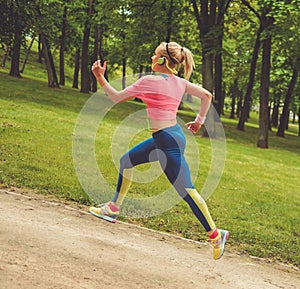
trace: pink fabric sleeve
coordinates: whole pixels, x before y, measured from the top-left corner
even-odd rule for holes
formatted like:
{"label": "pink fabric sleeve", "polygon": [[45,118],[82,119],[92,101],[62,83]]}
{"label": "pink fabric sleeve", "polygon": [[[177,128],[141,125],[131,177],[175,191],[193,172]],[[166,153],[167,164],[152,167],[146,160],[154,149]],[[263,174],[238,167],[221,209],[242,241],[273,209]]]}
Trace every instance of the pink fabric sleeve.
{"label": "pink fabric sleeve", "polygon": [[127,93],[125,90],[119,91],[118,91],[114,88],[108,83],[108,84],[102,87],[103,90],[109,97],[113,102],[118,103],[125,101],[131,98]]}
{"label": "pink fabric sleeve", "polygon": [[148,88],[143,82],[143,78],[139,78],[136,82],[129,86],[124,89],[125,92],[129,95],[133,97],[137,97],[141,99],[145,98],[144,97],[144,92],[148,90]]}

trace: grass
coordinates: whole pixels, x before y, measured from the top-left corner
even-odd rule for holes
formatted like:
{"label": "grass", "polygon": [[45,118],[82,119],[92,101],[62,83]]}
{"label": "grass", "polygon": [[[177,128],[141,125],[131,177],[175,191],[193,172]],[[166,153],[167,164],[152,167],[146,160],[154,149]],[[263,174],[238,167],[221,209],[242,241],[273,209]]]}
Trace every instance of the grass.
{"label": "grass", "polygon": [[[231,120],[226,117],[222,118],[227,140],[227,153],[224,173],[216,190],[207,202],[211,212],[218,226],[229,229],[231,233],[229,245],[236,251],[300,266],[300,196],[299,192],[300,184],[300,142],[297,133],[297,127],[292,125],[285,138],[278,138],[273,131],[269,139],[270,148],[266,150],[256,148],[257,132],[257,118],[253,116],[244,133],[236,130],[236,120]],[[33,68],[20,80],[8,76],[7,71],[1,70],[0,75],[1,88],[0,95],[0,181],[3,186],[13,186],[26,189],[32,189],[39,193],[52,194],[60,198],[69,199],[88,204],[92,201],[83,191],[75,172],[72,155],[72,143],[76,121],[79,113],[90,96],[66,87],[59,89],[48,89],[46,81],[31,77]],[[113,133],[120,123],[120,120],[144,107],[140,104],[129,102],[115,107],[106,115],[97,132],[95,141],[97,163],[106,180],[113,188],[116,184],[117,168],[111,157],[111,142],[114,137]],[[185,203],[181,201],[163,214],[147,218],[126,218],[127,221],[138,223],[153,229],[162,230],[197,240],[206,240],[205,234]],[[149,197],[169,187],[168,183],[163,175],[149,184],[134,184],[128,196],[134,198]],[[210,162],[210,143],[208,139],[196,137],[196,143],[200,153],[203,169],[195,181],[196,188],[202,188]],[[129,144],[133,144],[149,136],[150,132],[145,130],[136,135]],[[191,117],[190,112],[184,111],[180,115],[183,119]],[[140,171],[149,169],[146,165]]]}

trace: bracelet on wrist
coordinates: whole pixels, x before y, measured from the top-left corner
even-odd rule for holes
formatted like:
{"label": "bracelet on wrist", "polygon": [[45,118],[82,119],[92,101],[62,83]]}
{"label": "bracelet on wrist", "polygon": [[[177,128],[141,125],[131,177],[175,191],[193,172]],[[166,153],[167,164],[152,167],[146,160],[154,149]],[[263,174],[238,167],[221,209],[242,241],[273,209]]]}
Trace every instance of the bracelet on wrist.
{"label": "bracelet on wrist", "polygon": [[206,119],[206,116],[202,116],[199,114],[198,113],[195,119],[195,122],[202,125],[202,123],[203,125]]}

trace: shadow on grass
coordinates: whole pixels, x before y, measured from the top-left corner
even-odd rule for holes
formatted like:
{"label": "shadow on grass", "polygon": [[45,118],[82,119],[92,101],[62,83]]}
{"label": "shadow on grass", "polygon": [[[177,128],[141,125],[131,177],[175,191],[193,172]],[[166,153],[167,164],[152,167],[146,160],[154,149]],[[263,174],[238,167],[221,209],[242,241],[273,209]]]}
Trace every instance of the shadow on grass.
{"label": "shadow on grass", "polygon": [[[236,118],[235,120],[229,119],[225,115],[222,119],[223,124],[226,135],[227,142],[235,143],[247,146],[260,148],[257,147],[258,131],[258,119],[254,116],[249,122],[245,123],[245,131],[237,130],[237,124],[238,120]],[[269,133],[269,149],[272,149],[292,152],[300,155],[300,137],[296,135],[296,133],[293,128],[289,131],[286,131],[284,138],[276,136],[277,130],[278,129],[274,128]]]}
{"label": "shadow on grass", "polygon": [[90,96],[89,94],[80,93],[78,90],[70,88],[65,87],[59,88],[47,88],[47,82],[39,80],[26,78],[26,77],[19,78],[11,77],[6,73],[0,70],[0,80],[2,88],[1,87],[0,95],[1,99],[13,101],[19,103],[27,102],[34,103],[41,105],[79,113],[82,107],[86,101]]}

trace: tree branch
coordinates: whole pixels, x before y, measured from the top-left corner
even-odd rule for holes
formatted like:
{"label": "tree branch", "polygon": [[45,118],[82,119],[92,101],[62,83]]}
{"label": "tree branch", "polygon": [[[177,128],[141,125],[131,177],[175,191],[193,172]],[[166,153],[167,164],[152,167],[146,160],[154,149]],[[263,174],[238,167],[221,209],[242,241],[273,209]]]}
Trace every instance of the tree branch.
{"label": "tree branch", "polygon": [[201,33],[203,25],[202,22],[198,7],[196,1],[197,0],[191,0],[193,7],[197,23],[198,27],[198,28],[200,32]]}
{"label": "tree branch", "polygon": [[140,2],[135,4],[131,6],[131,8],[142,7],[151,7],[159,0],[154,0],[150,3],[148,3]]}
{"label": "tree branch", "polygon": [[253,12],[258,18],[260,20],[261,20],[261,16],[259,14],[250,4],[247,0],[242,0],[242,3],[249,8],[249,10]]}

